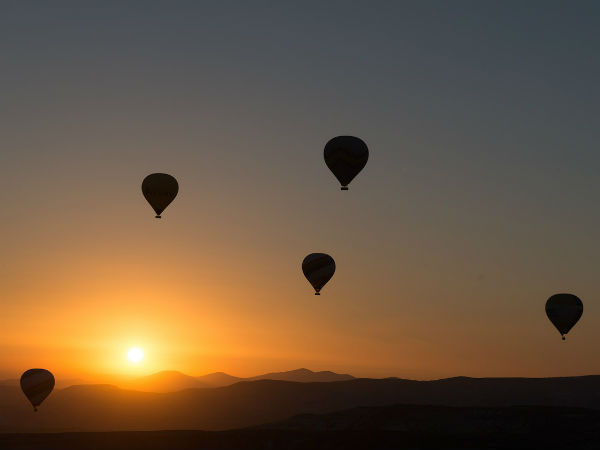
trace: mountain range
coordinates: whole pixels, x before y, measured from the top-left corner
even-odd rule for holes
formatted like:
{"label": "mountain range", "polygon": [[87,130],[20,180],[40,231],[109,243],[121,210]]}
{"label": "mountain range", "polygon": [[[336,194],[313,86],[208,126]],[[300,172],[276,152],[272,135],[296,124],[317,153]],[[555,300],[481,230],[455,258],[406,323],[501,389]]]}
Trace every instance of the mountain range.
{"label": "mountain range", "polygon": [[176,392],[184,389],[199,388],[211,388],[228,386],[243,381],[274,380],[300,382],[324,382],[341,381],[354,379],[353,376],[346,374],[338,374],[333,372],[327,371],[314,372],[308,369],[303,368],[284,372],[276,372],[245,378],[238,377],[227,374],[223,372],[218,372],[196,377],[191,376],[175,371],[163,371],[147,376],[136,378],[125,382],[121,382],[118,386],[128,389],[152,392]]}
{"label": "mountain range", "polygon": [[[221,372],[217,372],[195,377],[176,371],[162,371],[150,375],[138,377],[123,377],[107,376],[104,384],[110,384],[124,389],[151,392],[158,392],[162,393],[179,391],[184,389],[201,388],[211,388],[228,386],[241,381],[272,380],[303,382],[328,382],[355,379],[349,374],[339,374],[329,371],[323,371],[315,372],[305,368],[301,368],[283,372],[274,372],[246,378],[238,377]],[[98,384],[88,382],[82,379],[60,379],[56,379],[56,388],[60,389],[75,385]],[[0,386],[18,386],[20,381],[16,379],[0,380]]]}
{"label": "mountain range", "polygon": [[182,429],[223,430],[248,427],[284,420],[298,414],[323,414],[356,407],[377,407],[396,404],[433,405],[463,407],[501,407],[523,405],[573,407],[600,410],[600,376],[557,378],[474,378],[460,377],[430,381],[418,381],[393,378],[383,379],[354,379],[326,382],[298,382],[274,380],[241,381],[225,387],[185,389],[177,392],[158,393],[128,390],[108,385],[80,385],[54,390],[35,414],[17,386],[0,386],[0,412],[10,411],[10,414],[0,414],[0,432],[84,431]]}

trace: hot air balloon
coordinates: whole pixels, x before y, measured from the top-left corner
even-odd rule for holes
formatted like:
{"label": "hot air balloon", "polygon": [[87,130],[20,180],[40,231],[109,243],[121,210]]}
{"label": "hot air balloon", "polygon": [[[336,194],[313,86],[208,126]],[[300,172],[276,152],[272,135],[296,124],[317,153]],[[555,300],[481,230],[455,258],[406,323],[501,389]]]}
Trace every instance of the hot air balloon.
{"label": "hot air balloon", "polygon": [[331,256],[323,253],[312,253],[305,257],[302,263],[302,270],[305,276],[315,290],[315,295],[320,295],[320,291],[323,287],[332,277],[335,271],[335,262]]}
{"label": "hot air balloon", "polygon": [[37,407],[49,396],[53,389],[55,384],[55,379],[51,372],[44,369],[30,369],[23,373],[20,380],[21,389],[34,407],[34,411],[37,411]]}
{"label": "hot air balloon", "polygon": [[173,176],[162,173],[154,173],[145,177],[142,183],[142,191],[144,196],[156,213],[156,218],[161,218],[161,214],[165,209],[175,198],[178,192],[178,182]]}
{"label": "hot air balloon", "polygon": [[341,184],[341,190],[348,190],[348,185],[365,166],[367,162],[369,154],[368,148],[364,141],[359,138],[351,136],[338,136],[327,142],[324,151],[324,157],[326,164]]}
{"label": "hot air balloon", "polygon": [[583,303],[576,295],[562,293],[551,296],[546,302],[545,309],[547,316],[560,333],[563,340],[565,340],[565,336],[578,321],[582,315],[583,311]]}

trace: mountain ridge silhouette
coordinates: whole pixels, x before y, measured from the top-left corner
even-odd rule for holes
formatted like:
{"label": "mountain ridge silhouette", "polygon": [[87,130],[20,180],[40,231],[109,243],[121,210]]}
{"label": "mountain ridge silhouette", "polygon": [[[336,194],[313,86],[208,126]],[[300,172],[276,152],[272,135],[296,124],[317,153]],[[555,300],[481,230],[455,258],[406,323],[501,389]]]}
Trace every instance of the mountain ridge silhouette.
{"label": "mountain ridge silhouette", "polygon": [[274,380],[242,381],[225,387],[185,389],[177,392],[161,393],[126,390],[110,385],[78,385],[55,390],[34,415],[21,390],[14,386],[0,386],[0,411],[12,411],[0,416],[0,432],[86,431],[180,429],[222,430],[249,427],[266,423],[280,421],[298,414],[321,414],[361,406],[371,407],[400,404],[478,407],[496,407],[526,405],[576,407],[600,410],[600,375],[594,376],[547,378],[454,378],[429,381],[360,378],[344,381],[322,382],[298,382]]}
{"label": "mountain ridge silhouette", "polygon": [[[288,371],[267,373],[250,377],[238,377],[222,372],[215,372],[199,376],[192,376],[176,370],[165,370],[142,376],[134,377],[128,377],[106,376],[107,381],[97,382],[90,382],[80,379],[57,380],[57,388],[63,388],[75,385],[87,385],[110,384],[124,389],[151,392],[174,392],[185,389],[196,388],[210,388],[227,386],[242,381],[251,381],[267,379],[288,381],[307,382],[323,382],[349,380],[356,378],[348,374],[340,374],[330,371],[321,371],[315,372],[305,368],[301,368]],[[19,386],[19,379],[0,380],[0,385]]]}

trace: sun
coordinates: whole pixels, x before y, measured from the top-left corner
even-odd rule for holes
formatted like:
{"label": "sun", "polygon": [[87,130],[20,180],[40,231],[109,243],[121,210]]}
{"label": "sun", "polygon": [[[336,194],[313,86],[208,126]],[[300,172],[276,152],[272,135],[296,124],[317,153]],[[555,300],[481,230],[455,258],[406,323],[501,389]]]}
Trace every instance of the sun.
{"label": "sun", "polygon": [[137,347],[134,347],[130,348],[127,354],[127,359],[132,363],[137,364],[141,362],[143,360],[144,356],[144,352],[141,348]]}

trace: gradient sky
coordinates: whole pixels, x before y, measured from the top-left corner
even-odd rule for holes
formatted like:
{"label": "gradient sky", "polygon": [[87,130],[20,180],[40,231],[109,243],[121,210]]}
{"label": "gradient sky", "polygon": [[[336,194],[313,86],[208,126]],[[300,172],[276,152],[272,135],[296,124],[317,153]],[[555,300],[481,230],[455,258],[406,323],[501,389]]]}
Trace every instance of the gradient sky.
{"label": "gradient sky", "polygon": [[[2,246],[0,333],[0,377],[15,377],[30,367],[46,367],[60,377],[110,373],[141,374],[170,369],[197,375],[219,370],[242,376],[301,367],[379,377],[436,378],[446,376],[546,376],[600,373],[600,212],[600,5],[596,2],[253,2],[141,1],[53,2],[3,1],[0,16],[0,186]],[[344,193],[321,159],[325,142],[340,133],[360,136],[370,146],[370,162]],[[556,292],[572,292],[584,300],[585,314],[564,343],[543,312],[546,299]],[[166,172],[178,177],[181,192],[159,222],[141,195],[140,181],[151,172]],[[337,261],[337,272],[320,297],[315,297],[299,266],[309,252],[329,252]],[[136,368],[123,357],[132,344],[144,348],[147,359]]]}

